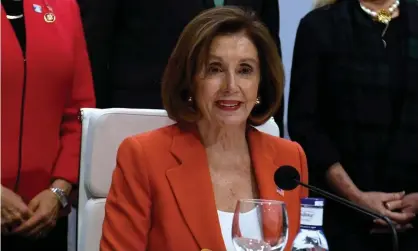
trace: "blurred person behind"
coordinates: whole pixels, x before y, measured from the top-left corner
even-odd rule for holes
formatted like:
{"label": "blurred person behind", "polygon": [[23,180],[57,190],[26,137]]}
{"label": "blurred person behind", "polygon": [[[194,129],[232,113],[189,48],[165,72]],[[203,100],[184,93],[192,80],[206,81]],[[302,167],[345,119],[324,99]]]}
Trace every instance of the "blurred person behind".
{"label": "blurred person behind", "polygon": [[[163,105],[160,95],[161,91],[161,78],[171,52],[179,36],[186,24],[202,11],[216,6],[231,5],[238,6],[255,11],[268,28],[275,40],[276,45],[280,53],[279,25],[280,21],[278,0],[185,0],[181,1],[161,0],[157,1],[129,0],[78,0],[82,14],[89,54],[91,62],[98,108],[120,107],[125,108],[139,108],[162,109]],[[284,107],[283,102],[279,110],[274,116],[282,136],[284,131],[283,126],[283,111]]]}
{"label": "blurred person behind", "polygon": [[206,249],[219,251],[234,250],[231,233],[232,221],[237,200],[256,198],[285,201],[289,217],[289,231],[288,250],[299,228],[300,199],[307,196],[307,190],[301,187],[285,193],[278,192],[272,177],[279,166],[290,165],[298,169],[303,181],[307,182],[307,167],[304,152],[298,144],[259,131],[253,127],[265,123],[279,107],[282,96],[284,79],[282,66],[276,45],[267,28],[252,14],[235,7],[221,7],[208,10],[195,17],[185,28],[170,58],[163,77],[162,98],[169,117],[177,122],[176,124],[127,138],[120,145],[111,186],[106,203],[102,237],[100,246],[102,251],[142,250],[197,250]]}
{"label": "blurred person behind", "polygon": [[90,66],[77,4],[72,0],[2,0],[1,5],[1,132],[1,249],[9,251],[67,250],[67,216],[71,202],[69,197],[78,182],[78,176],[81,124],[78,118],[80,107],[91,107],[95,104]]}
{"label": "blurred person behind", "polygon": [[[352,201],[386,216],[393,220],[399,229],[400,251],[418,250],[417,226],[413,221],[417,212],[416,201],[418,191],[418,2],[414,0],[340,0],[336,1],[319,1],[320,7],[307,14],[300,22],[296,38],[290,87],[289,108],[289,133],[291,138],[301,144],[307,154],[311,183],[327,188]],[[324,229],[332,251],[392,250],[391,237],[386,225],[328,201],[325,210]]]}

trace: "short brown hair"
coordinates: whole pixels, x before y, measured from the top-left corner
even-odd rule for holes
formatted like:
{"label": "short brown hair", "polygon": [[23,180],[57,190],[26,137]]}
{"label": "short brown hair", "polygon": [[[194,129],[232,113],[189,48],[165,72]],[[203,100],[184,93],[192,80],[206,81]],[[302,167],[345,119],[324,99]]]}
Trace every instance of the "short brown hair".
{"label": "short brown hair", "polygon": [[166,110],[170,118],[178,122],[196,122],[201,116],[200,112],[188,101],[189,97],[195,98],[196,84],[194,80],[195,75],[207,62],[208,53],[213,39],[218,35],[233,34],[240,32],[244,32],[256,46],[260,62],[261,76],[260,84],[258,93],[260,98],[260,104],[255,106],[250,115],[249,120],[250,124],[256,126],[265,123],[279,108],[283,92],[283,87],[284,77],[283,68],[276,44],[269,31],[258,19],[254,13],[246,11],[240,8],[227,6],[229,7],[218,7],[207,10],[203,12],[196,17],[185,27],[169,60],[164,73],[162,81],[162,99]]}

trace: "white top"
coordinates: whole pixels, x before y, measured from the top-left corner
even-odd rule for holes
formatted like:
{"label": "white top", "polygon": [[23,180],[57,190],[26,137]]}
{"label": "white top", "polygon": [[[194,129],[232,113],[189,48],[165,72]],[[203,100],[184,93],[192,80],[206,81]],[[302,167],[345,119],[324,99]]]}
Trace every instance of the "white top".
{"label": "white top", "polygon": [[[239,224],[239,228],[243,237],[258,239],[262,236],[262,230],[259,223],[261,218],[260,217],[258,208],[257,207],[247,212],[240,214]],[[233,243],[232,238],[232,225],[234,214],[235,213],[225,212],[218,210],[218,215],[222,234],[225,245],[227,251],[234,251],[236,250]]]}

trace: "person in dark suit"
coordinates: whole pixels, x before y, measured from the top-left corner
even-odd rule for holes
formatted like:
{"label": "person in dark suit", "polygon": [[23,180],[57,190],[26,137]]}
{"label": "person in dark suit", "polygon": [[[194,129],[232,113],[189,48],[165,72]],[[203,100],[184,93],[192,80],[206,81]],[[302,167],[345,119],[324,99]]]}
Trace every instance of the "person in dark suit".
{"label": "person in dark suit", "polygon": [[[120,107],[129,108],[141,108],[162,109],[161,92],[161,77],[171,52],[182,30],[189,21],[202,11],[216,6],[227,5],[235,5],[254,10],[266,25],[275,39],[276,44],[280,52],[279,25],[279,11],[278,0],[182,0],[178,1],[166,0],[152,1],[136,0],[79,0],[93,73],[97,103],[98,108]],[[275,117],[276,122],[283,134],[283,104]]]}
{"label": "person in dark suit", "polygon": [[[343,0],[334,0],[332,4],[327,4],[310,12],[301,20],[296,37],[290,87],[289,110],[289,133],[291,138],[301,144],[307,155],[311,182],[331,190],[348,199],[389,217],[403,230],[399,235],[401,251],[412,251],[418,248],[417,225],[412,229],[415,210],[414,201],[418,191],[418,0],[363,0],[359,1]],[[329,201],[325,209],[324,218],[324,226],[331,250],[346,251],[358,251],[391,250],[391,239],[386,227],[376,229],[380,223],[341,207]]]}

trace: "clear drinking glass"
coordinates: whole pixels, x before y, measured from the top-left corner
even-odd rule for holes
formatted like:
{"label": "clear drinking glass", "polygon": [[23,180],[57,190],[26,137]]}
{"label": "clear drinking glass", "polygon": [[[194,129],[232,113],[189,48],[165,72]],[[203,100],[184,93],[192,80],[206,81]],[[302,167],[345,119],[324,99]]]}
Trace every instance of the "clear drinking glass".
{"label": "clear drinking glass", "polygon": [[245,199],[237,202],[232,225],[232,238],[236,251],[281,251],[285,248],[288,238],[288,217],[285,203],[281,201],[256,199]]}

